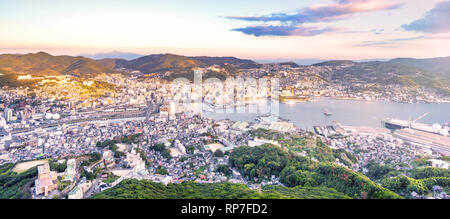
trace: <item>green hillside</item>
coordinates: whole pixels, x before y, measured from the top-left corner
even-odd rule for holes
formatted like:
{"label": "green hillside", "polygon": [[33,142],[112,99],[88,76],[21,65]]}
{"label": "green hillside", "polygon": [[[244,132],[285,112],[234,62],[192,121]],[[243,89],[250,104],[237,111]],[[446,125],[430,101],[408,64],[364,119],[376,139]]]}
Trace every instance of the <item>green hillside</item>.
{"label": "green hillside", "polygon": [[22,55],[14,55],[10,54],[0,55],[0,69],[18,74],[47,75],[60,75],[69,74],[77,76],[84,77],[95,75],[95,74],[105,72],[105,73],[116,72],[112,69],[106,67],[92,59],[79,56],[78,57],[68,56],[53,56],[43,52],[33,53]]}
{"label": "green hillside", "polygon": [[346,84],[363,83],[372,83],[386,85],[393,84],[416,88],[421,87],[433,89],[439,93],[445,95],[450,95],[450,73],[433,72],[421,69],[411,65],[407,65],[394,62],[382,62],[378,61],[370,62],[363,62],[359,63],[350,61],[330,61],[317,64],[314,66],[331,67],[329,71],[325,72],[324,76],[333,81]]}
{"label": "green hillside", "polygon": [[16,173],[13,169],[15,164],[10,163],[0,166],[0,199],[18,199],[31,198],[31,195],[28,189],[35,182],[33,181],[37,176],[37,167],[34,167],[22,173]]}
{"label": "green hillside", "polygon": [[257,190],[252,190],[247,186],[242,184],[224,183],[207,183],[185,182],[178,184],[169,184],[166,186],[161,183],[157,183],[147,180],[128,179],[123,181],[116,186],[97,194],[92,197],[94,199],[313,199],[317,198],[326,199],[345,199],[350,198],[333,189],[325,188],[299,187],[289,188],[278,186],[267,186],[262,188],[260,194]]}
{"label": "green hillside", "polygon": [[257,68],[261,65],[251,60],[244,59],[240,59],[233,57],[212,57],[202,56],[198,56],[196,57],[188,57],[190,58],[199,61],[208,65],[217,65],[222,66],[229,65],[233,66],[237,68],[245,69],[252,68]]}
{"label": "green hillside", "polygon": [[271,145],[264,145],[257,147],[250,147],[244,146],[236,148],[230,155],[230,164],[239,170],[243,175],[248,177],[257,181],[270,178],[273,175],[280,177],[280,181],[285,185],[291,187],[299,186],[312,187],[324,187],[331,188],[346,195],[354,198],[385,199],[391,199],[400,198],[402,197],[389,190],[380,186],[372,181],[362,174],[330,162],[315,162],[306,157],[302,157],[285,151],[277,146]]}
{"label": "green hillside", "polygon": [[210,57],[204,56],[192,57],[188,57],[180,55],[168,54],[155,54],[146,56],[135,59],[129,61],[124,59],[107,59],[97,60],[97,62],[109,68],[118,69],[122,68],[130,70],[138,70],[145,74],[156,73],[164,73],[169,71],[172,72],[169,76],[180,74],[192,73],[192,68],[203,67],[207,67],[213,65],[219,65],[232,75],[235,69],[256,68],[260,65],[250,60],[240,59],[233,57]]}
{"label": "green hillside", "polygon": [[428,71],[438,73],[443,73],[450,74],[450,57],[442,57],[440,58],[419,59],[407,58],[399,58],[391,60],[389,61],[392,63],[397,63],[405,65],[422,69]]}
{"label": "green hillside", "polygon": [[122,67],[127,69],[138,70],[144,73],[151,73],[171,71],[176,71],[189,70],[196,67],[203,67],[207,65],[199,61],[188,58],[184,56],[169,54],[159,54],[157,55],[151,55],[142,57],[129,61],[120,61],[116,63],[118,65],[115,67]]}
{"label": "green hillside", "polygon": [[0,69],[0,88],[2,88],[5,86],[9,87],[7,88],[26,87],[33,87],[38,80],[23,80],[21,81],[17,80],[17,74],[13,72],[5,70]]}

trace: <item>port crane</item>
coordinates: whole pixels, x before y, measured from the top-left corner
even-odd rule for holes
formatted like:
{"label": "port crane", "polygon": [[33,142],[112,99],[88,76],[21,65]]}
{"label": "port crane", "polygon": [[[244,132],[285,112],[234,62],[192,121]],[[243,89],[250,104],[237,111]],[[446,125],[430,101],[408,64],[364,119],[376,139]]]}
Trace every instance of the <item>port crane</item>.
{"label": "port crane", "polygon": [[425,113],[414,120],[413,119],[412,123],[418,122],[417,121],[422,119],[428,115],[430,113],[428,112]]}
{"label": "port crane", "polygon": [[411,128],[413,124],[427,116],[429,113],[430,112],[427,112],[418,117],[414,120],[410,121],[408,124],[409,128]]}

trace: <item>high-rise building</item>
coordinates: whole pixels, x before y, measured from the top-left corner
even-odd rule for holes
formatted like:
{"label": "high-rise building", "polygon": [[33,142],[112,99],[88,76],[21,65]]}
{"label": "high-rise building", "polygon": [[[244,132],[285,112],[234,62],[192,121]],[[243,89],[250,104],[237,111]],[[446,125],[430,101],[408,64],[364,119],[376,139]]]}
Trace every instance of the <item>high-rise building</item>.
{"label": "high-rise building", "polygon": [[5,107],[4,113],[4,117],[7,122],[12,121],[13,113],[12,109],[6,108]]}
{"label": "high-rise building", "polygon": [[176,107],[174,102],[170,102],[169,107],[169,120],[175,120],[176,118]]}

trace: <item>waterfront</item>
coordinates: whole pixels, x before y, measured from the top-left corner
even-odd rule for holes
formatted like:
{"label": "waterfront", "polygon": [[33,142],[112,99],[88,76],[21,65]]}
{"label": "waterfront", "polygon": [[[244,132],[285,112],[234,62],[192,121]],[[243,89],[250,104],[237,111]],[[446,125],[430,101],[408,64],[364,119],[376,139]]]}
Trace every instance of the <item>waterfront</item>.
{"label": "waterfront", "polygon": [[[378,101],[368,101],[346,100],[327,98],[318,98],[311,102],[289,103],[280,103],[279,108],[279,113],[280,117],[289,120],[299,127],[305,129],[312,130],[312,126],[317,125],[323,126],[330,125],[335,121],[339,122],[344,125],[355,126],[381,127],[381,119],[388,118],[396,118],[406,120],[413,120],[425,113],[429,112],[429,115],[418,121],[419,122],[430,124],[438,123],[442,125],[450,121],[450,104],[409,103],[402,103]],[[216,119],[229,119],[235,121],[239,120],[248,121],[253,121],[258,115],[258,113],[221,113],[205,112],[204,116]],[[254,108],[266,109],[267,102],[262,101],[257,104],[250,106]],[[324,115],[325,109],[334,115],[328,117]]]}

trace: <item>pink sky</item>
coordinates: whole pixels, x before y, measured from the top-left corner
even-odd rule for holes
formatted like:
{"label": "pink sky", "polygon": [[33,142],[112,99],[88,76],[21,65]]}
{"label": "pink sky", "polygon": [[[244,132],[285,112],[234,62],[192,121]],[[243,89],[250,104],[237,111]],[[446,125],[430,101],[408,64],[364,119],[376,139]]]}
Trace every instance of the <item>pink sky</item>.
{"label": "pink sky", "polygon": [[281,0],[276,2],[267,0],[250,0],[240,4],[238,0],[224,1],[193,0],[189,2],[174,0],[156,3],[143,2],[137,0],[109,3],[105,1],[70,1],[62,3],[58,1],[44,0],[38,4],[34,1],[19,0],[12,3],[0,3],[0,26],[2,30],[0,37],[0,53],[23,53],[45,51],[55,55],[108,52],[115,50],[142,54],[165,53],[173,53],[185,55],[232,56],[254,59],[274,59],[278,58],[291,59],[313,58],[320,59],[358,59],[412,57],[420,58],[450,56],[450,30],[448,22],[440,22],[435,17],[446,19],[450,13],[450,1],[430,0],[329,0],[307,1]]}

